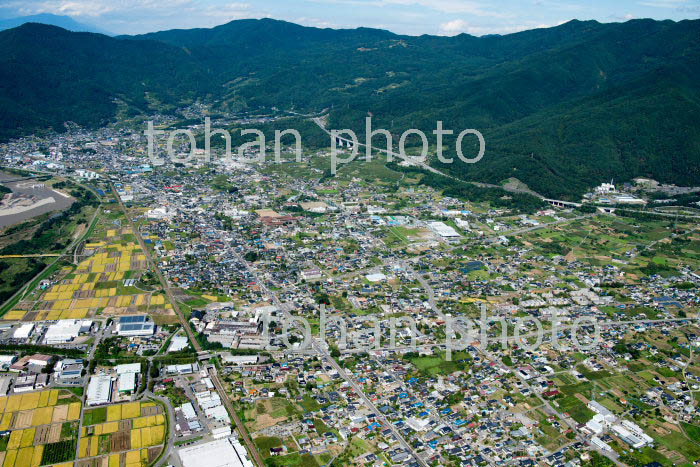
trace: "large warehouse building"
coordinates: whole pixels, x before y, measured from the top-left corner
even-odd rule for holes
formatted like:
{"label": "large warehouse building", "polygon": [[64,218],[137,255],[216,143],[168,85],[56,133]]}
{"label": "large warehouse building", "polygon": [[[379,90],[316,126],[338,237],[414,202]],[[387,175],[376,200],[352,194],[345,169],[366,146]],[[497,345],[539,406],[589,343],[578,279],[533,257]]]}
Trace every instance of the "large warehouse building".
{"label": "large warehouse building", "polygon": [[180,449],[178,453],[183,467],[199,467],[203,466],[212,467],[254,467],[254,464],[248,459],[246,450],[237,439],[231,438],[225,438],[214,441]]}
{"label": "large warehouse building", "polygon": [[123,316],[118,319],[116,330],[119,336],[135,337],[138,336],[149,336],[155,334],[155,325],[149,318],[147,315],[132,315],[128,316]]}
{"label": "large warehouse building", "polygon": [[98,375],[91,377],[88,387],[86,402],[88,406],[107,404],[111,402],[112,390],[112,377],[105,375]]}
{"label": "large warehouse building", "polygon": [[60,320],[48,327],[44,337],[45,344],[61,344],[70,342],[81,334],[89,331],[92,325],[92,321],[88,320],[74,320],[69,319],[65,320]]}

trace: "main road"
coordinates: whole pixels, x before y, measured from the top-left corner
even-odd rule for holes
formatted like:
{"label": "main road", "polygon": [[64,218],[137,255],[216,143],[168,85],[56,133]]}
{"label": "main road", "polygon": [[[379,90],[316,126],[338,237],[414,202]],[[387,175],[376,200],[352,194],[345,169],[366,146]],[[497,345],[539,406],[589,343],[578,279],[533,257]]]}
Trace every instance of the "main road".
{"label": "main road", "polygon": [[[576,423],[568,416],[562,414],[551,405],[550,401],[546,399],[537,391],[531,386],[529,381],[518,371],[513,371],[513,373],[520,381],[523,385],[529,389],[531,394],[535,395],[539,400],[547,413],[557,416],[563,420],[576,436],[576,439],[588,443],[588,441],[578,430]],[[445,321],[446,317],[436,305],[434,290],[426,280],[411,270],[410,272],[416,278],[427,293],[430,298],[428,302],[431,309],[433,311]],[[487,347],[481,348],[481,346],[476,346],[477,350],[488,360],[493,364],[498,365],[503,365],[501,359],[492,354]],[[617,465],[621,465],[617,458],[616,454],[592,448],[608,458]],[[471,318],[473,328],[478,328]],[[528,337],[524,335],[520,339]]]}
{"label": "main road", "polygon": [[[330,354],[326,348],[315,338],[311,335],[309,335],[310,346],[321,358],[337,371],[340,376],[349,384],[362,400],[367,407],[374,413],[376,418],[389,428],[396,439],[407,452],[423,467],[429,467],[425,461],[404,438],[398,430],[373,403],[365,394],[361,386],[355,381],[354,377],[346,372]],[[243,257],[236,253],[237,258],[255,279],[264,294],[270,297],[277,308],[284,313],[286,319],[293,323],[292,316],[289,312],[287,306],[283,304],[277,295],[269,289],[259,277],[256,270],[250,267],[248,263]]]}
{"label": "main road", "polygon": [[[110,181],[110,186],[121,209],[140,246],[143,251],[150,269],[157,277],[177,316],[189,338],[192,345],[199,354],[203,354],[204,352],[186,318],[182,312],[166,279],[151,256],[150,251],[147,247],[138,228],[135,225],[113,184]],[[243,439],[255,463],[261,467],[265,465],[263,460],[251,439],[244,424],[236,412],[229,397],[215,371],[209,368],[209,374],[216,389],[223,403],[233,420],[240,435]]]}

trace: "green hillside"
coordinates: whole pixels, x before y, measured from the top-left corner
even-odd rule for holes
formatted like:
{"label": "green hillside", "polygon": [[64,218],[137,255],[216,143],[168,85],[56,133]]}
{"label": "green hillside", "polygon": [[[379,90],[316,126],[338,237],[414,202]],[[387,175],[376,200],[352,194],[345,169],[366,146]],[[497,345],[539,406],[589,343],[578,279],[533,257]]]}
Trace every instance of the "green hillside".
{"label": "green hillside", "polygon": [[397,136],[409,127],[431,132],[439,119],[450,129],[478,128],[487,136],[487,156],[476,165],[454,164],[443,168],[465,179],[494,183],[515,176],[546,196],[575,197],[592,185],[611,178],[621,181],[642,175],[680,184],[699,184],[700,136],[698,128],[700,21],[665,21],[641,20],[607,24],[573,21],[554,28],[479,38],[463,34],[455,37],[403,36],[375,29],[336,30],[311,28],[269,19],[235,21],[212,29],[173,30],[143,35],[112,38],[95,34],[73,33],[51,26],[27,24],[0,34],[0,137],[10,137],[49,127],[60,131],[65,120],[93,127],[109,121],[119,112],[133,115],[167,109],[200,99],[222,109],[239,111],[277,108],[310,113],[328,109],[332,128],[353,128],[362,134],[365,116],[372,113],[375,127],[389,128]]}

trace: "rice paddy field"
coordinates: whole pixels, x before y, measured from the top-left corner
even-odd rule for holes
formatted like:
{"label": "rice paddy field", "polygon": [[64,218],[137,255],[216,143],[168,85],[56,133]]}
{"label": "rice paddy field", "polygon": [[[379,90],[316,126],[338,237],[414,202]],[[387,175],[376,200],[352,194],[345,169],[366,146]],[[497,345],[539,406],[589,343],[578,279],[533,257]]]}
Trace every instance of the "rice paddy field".
{"label": "rice paddy field", "polygon": [[4,467],[32,467],[51,464],[72,465],[71,461],[75,458],[78,429],[81,410],[81,403],[77,397],[69,392],[55,389],[0,397],[0,411],[2,415],[0,422],[0,431],[5,433],[0,439],[0,464]]}
{"label": "rice paddy field", "polygon": [[82,319],[99,315],[108,316],[141,313],[159,314],[163,316],[174,315],[171,304],[167,303],[164,295],[140,289],[133,284],[125,285],[129,279],[138,279],[148,268],[147,259],[130,228],[114,228],[115,224],[120,225],[119,219],[107,217],[99,221],[83,251],[84,259],[75,266],[64,267],[59,273],[59,280],[47,289],[37,291],[0,318],[7,321],[38,321],[68,319]]}
{"label": "rice paddy field", "polygon": [[76,467],[106,466],[111,467],[134,467],[150,465],[160,454],[166,435],[165,417],[162,406],[152,402],[137,402],[111,405],[85,411],[79,447],[79,459],[76,463]]}

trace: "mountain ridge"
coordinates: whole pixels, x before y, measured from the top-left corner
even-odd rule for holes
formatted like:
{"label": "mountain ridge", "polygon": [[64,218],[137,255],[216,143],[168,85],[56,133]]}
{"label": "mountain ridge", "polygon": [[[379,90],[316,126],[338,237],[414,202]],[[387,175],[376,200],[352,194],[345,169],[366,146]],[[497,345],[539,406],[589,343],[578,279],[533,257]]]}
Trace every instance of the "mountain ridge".
{"label": "mountain ridge", "polygon": [[[599,23],[595,21],[570,21],[559,26],[498,36],[404,36],[381,30],[365,28],[342,30],[310,28],[278,20],[238,20],[211,29],[171,30],[135,36],[110,37],[69,32],[48,26],[27,24],[0,34],[0,102],[13,107],[0,113],[0,136],[8,137],[48,126],[59,129],[62,121],[71,120],[87,126],[109,122],[119,106],[132,114],[145,113],[156,103],[162,108],[173,108],[198,99],[213,102],[218,108],[238,111],[275,107],[307,113],[330,108],[330,125],[335,128],[355,128],[362,136],[365,115],[374,114],[375,128],[381,126],[398,135],[408,127],[433,131],[436,120],[444,120],[446,128],[478,128],[487,136],[487,157],[474,167],[458,163],[444,169],[463,178],[496,183],[514,175],[539,192],[558,197],[574,196],[590,186],[612,177],[622,180],[644,175],[668,182],[700,184],[700,132],[692,122],[700,110],[700,86],[692,80],[700,60],[700,20],[669,21],[633,20],[623,23]],[[682,126],[683,145],[653,128],[668,121]],[[640,154],[640,164],[632,164],[635,150]],[[629,166],[639,173],[624,173]],[[671,152],[686,151],[681,158]],[[594,154],[586,154],[586,143]]]}
{"label": "mountain ridge", "polygon": [[70,16],[62,15],[57,15],[46,13],[10,18],[6,18],[0,19],[0,31],[17,27],[27,23],[37,23],[56,26],[74,32],[92,32],[111,36],[111,33],[95,26],[77,21]]}

